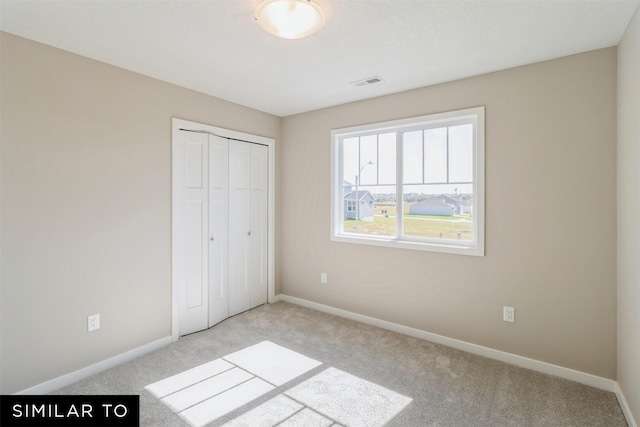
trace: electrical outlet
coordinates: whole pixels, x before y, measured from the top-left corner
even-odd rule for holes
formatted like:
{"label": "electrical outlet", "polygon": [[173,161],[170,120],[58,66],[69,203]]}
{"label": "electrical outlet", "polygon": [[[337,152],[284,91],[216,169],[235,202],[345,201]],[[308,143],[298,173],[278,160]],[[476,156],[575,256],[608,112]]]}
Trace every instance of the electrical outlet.
{"label": "electrical outlet", "polygon": [[321,277],[320,279],[322,284],[327,284],[328,280],[327,275],[328,274],[323,272],[321,273]]}
{"label": "electrical outlet", "polygon": [[513,307],[503,306],[503,320],[506,322],[514,323],[515,321],[515,310]]}
{"label": "electrical outlet", "polygon": [[88,332],[94,331],[100,328],[100,316],[99,314],[96,314],[88,316]]}

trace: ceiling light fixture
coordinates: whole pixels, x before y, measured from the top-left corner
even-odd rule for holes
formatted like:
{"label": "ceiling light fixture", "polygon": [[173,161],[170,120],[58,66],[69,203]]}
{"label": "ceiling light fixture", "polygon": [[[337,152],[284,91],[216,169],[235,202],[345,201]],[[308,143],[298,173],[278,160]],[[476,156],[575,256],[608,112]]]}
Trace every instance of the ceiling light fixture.
{"label": "ceiling light fixture", "polygon": [[314,33],[320,29],[324,23],[324,15],[318,5],[310,0],[263,0],[257,7],[255,11],[255,18],[261,27],[268,32],[280,37],[288,39],[297,39],[305,37]]}

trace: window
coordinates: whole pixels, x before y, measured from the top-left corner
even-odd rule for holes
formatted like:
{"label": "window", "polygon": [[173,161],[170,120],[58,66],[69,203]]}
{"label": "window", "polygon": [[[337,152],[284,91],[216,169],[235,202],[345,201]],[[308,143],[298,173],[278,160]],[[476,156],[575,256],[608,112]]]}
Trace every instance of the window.
{"label": "window", "polygon": [[333,182],[332,195],[332,240],[357,243],[484,256],[484,106],[464,110],[337,130],[332,131],[333,150],[332,169]]}

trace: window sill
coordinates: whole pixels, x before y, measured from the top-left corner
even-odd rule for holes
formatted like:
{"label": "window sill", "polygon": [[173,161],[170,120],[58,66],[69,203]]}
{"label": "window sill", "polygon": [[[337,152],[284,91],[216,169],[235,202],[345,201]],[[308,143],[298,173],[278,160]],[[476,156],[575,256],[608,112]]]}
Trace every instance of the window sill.
{"label": "window sill", "polygon": [[360,244],[378,246],[402,249],[416,250],[432,252],[453,254],[484,257],[484,248],[480,245],[476,244],[472,246],[466,246],[450,244],[441,244],[426,242],[420,242],[405,240],[400,240],[392,238],[380,238],[369,236],[350,235],[343,234],[339,235],[332,235],[331,241],[346,243]]}

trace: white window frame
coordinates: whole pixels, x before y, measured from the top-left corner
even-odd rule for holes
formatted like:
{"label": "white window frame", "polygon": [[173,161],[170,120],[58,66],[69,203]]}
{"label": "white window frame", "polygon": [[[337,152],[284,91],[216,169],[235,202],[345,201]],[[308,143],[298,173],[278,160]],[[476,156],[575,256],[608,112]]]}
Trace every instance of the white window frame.
{"label": "white window frame", "polygon": [[[332,170],[331,237],[332,241],[446,253],[479,256],[485,256],[484,234],[485,224],[484,214],[485,174],[484,170],[485,124],[485,106],[410,118],[331,130],[332,150]],[[473,160],[473,206],[472,210],[473,226],[473,241],[453,241],[437,242],[403,236],[399,233],[392,237],[373,236],[363,234],[347,233],[343,232],[344,206],[343,188],[344,182],[341,149],[341,141],[347,138],[366,134],[396,132],[396,188],[396,199],[401,201],[402,191],[403,163],[401,133],[416,129],[455,125],[456,122],[473,123],[474,127]],[[398,215],[398,232],[402,226],[402,215]]]}

